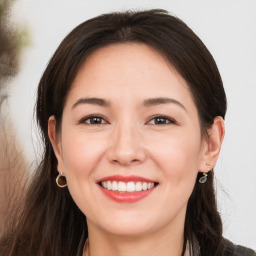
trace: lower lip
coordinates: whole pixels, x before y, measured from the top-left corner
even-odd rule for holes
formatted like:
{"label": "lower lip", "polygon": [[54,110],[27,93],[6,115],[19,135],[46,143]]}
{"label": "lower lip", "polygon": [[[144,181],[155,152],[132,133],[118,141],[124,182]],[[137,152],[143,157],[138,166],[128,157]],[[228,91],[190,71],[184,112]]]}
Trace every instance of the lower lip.
{"label": "lower lip", "polygon": [[117,202],[127,202],[129,203],[138,201],[146,197],[154,191],[155,187],[154,187],[151,189],[143,191],[135,192],[120,192],[116,191],[108,190],[100,186],[101,191],[108,197],[113,200]]}

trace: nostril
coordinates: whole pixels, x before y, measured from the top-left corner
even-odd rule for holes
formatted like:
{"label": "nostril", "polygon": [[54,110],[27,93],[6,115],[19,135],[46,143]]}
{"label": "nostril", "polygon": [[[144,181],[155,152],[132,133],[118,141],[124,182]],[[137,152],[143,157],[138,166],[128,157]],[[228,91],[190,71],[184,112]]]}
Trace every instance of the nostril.
{"label": "nostril", "polygon": [[131,160],[127,158],[122,158],[118,159],[112,159],[113,164],[114,163],[125,164],[137,163],[141,161],[138,159],[133,159]]}

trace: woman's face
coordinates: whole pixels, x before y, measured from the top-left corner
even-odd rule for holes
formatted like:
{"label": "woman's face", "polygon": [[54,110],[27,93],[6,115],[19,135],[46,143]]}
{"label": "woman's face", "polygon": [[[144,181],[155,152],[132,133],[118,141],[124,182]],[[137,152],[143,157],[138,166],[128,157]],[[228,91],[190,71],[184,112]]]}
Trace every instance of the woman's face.
{"label": "woman's face", "polygon": [[207,144],[201,136],[198,113],[187,84],[183,79],[174,69],[157,51],[146,45],[135,43],[115,44],[99,49],[88,58],[79,71],[75,79],[64,108],[61,130],[57,135],[55,150],[58,161],[58,170],[63,172],[67,179],[68,188],[76,204],[87,217],[89,230],[94,229],[109,233],[121,235],[139,235],[159,231],[163,229],[183,230],[187,203],[193,189],[198,171],[206,171],[206,158]]}

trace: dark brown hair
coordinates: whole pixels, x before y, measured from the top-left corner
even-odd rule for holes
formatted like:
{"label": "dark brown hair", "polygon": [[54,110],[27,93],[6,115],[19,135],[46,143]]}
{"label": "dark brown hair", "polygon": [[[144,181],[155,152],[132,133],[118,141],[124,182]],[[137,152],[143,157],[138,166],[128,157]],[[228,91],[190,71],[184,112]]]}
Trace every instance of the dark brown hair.
{"label": "dark brown hair", "polygon": [[[55,116],[58,129],[61,125],[62,113],[65,102],[73,81],[81,65],[92,52],[109,44],[135,42],[144,43],[154,48],[161,53],[187,82],[199,114],[202,134],[206,134],[207,130],[212,124],[215,117],[220,115],[224,118],[226,110],[226,98],[218,68],[213,58],[203,43],[185,23],[163,10],[150,10],[137,12],[130,11],[118,13],[105,14],[89,20],[76,27],[62,42],[51,59],[39,83],[36,110],[38,124],[41,129],[44,146],[44,152],[42,161],[36,172],[26,199],[25,207],[13,231],[2,240],[2,247],[6,255],[76,255],[79,244],[84,242],[87,236],[86,218],[73,201],[68,189],[61,189],[57,187],[55,181],[57,174],[57,162],[48,135],[48,120],[51,115]],[[213,181],[213,172],[209,173],[207,184],[196,183],[188,204],[184,230],[184,243],[183,254],[188,240],[193,244],[193,248],[200,247],[200,255],[215,256],[223,255],[222,223],[216,205]]]}

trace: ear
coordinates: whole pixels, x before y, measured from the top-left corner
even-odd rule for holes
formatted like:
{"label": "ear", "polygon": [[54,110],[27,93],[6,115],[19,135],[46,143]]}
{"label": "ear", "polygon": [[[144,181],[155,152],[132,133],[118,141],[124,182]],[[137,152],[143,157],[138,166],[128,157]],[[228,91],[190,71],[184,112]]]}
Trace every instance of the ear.
{"label": "ear", "polygon": [[207,172],[212,169],[213,169],[216,164],[221,148],[225,133],[225,126],[223,118],[219,116],[216,116],[214,120],[213,124],[211,128],[207,130],[208,134],[208,138],[205,138],[202,147],[202,156],[199,168],[200,173],[201,172]]}
{"label": "ear", "polygon": [[63,163],[62,156],[62,150],[60,136],[57,135],[56,130],[56,120],[54,116],[50,116],[50,117],[48,121],[48,135],[52,145],[55,155],[57,159],[58,165],[57,163],[57,168],[60,174],[61,170],[63,173],[63,166],[62,168]]}

